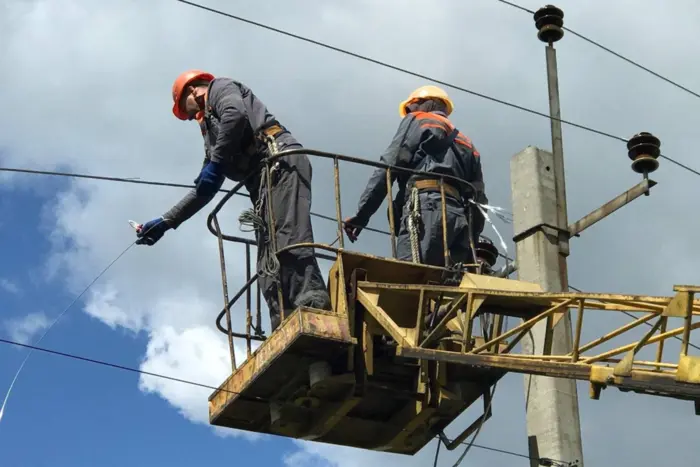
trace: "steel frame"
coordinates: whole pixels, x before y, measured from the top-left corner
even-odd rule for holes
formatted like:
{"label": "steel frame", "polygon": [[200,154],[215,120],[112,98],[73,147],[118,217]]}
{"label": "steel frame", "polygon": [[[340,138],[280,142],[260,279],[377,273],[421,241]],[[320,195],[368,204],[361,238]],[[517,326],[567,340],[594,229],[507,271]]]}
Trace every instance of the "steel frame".
{"label": "steel frame", "polygon": [[[591,397],[598,400],[602,388],[613,386],[623,390],[696,401],[696,407],[700,397],[700,357],[687,355],[692,331],[700,327],[700,321],[693,322],[693,316],[700,315],[700,301],[693,299],[700,287],[675,286],[675,297],[656,297],[612,294],[527,292],[444,286],[391,284],[364,281],[358,283],[358,300],[384,331],[397,342],[396,356],[523,373],[590,381]],[[377,304],[384,292],[420,295],[420,302],[432,299],[450,303],[448,312],[426,338],[420,341],[406,337],[405,329],[399,327],[388,312]],[[629,312],[642,314],[634,321],[615,328],[591,342],[580,344],[584,317],[594,311],[610,313]],[[577,309],[573,348],[564,353],[553,352],[551,337],[559,319],[573,307]],[[502,329],[502,319],[492,326],[492,335],[482,345],[474,346],[475,319],[486,313],[501,317],[510,316],[523,318],[522,322],[509,329]],[[540,356],[515,352],[516,345],[535,325],[543,321],[547,322],[545,350]],[[600,346],[623,335],[645,323],[653,324],[651,328],[641,339],[630,339],[630,343],[600,352]],[[436,347],[435,337],[447,329],[450,322],[462,333],[458,340],[459,349],[448,350]],[[681,335],[681,350],[676,363],[663,362],[664,343]],[[657,343],[656,357],[654,361],[635,360],[640,349]],[[669,319],[682,319],[682,325],[668,330]],[[522,314],[522,310],[535,304],[540,309],[536,312]]]}

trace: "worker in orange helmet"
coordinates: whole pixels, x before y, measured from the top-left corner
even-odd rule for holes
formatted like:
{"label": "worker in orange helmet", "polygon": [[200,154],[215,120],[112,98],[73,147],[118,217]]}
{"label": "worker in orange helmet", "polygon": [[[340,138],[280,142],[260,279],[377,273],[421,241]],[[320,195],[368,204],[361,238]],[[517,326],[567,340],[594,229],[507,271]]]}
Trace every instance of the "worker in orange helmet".
{"label": "worker in orange helmet", "polygon": [[[455,106],[445,90],[428,84],[415,90],[399,105],[400,125],[391,143],[380,159],[384,164],[437,174],[449,175],[470,182],[474,188],[445,181],[447,241],[451,263],[473,263],[472,240],[476,241],[484,226],[484,218],[477,209],[473,209],[471,239],[468,226],[468,210],[474,206],[466,200],[473,198],[482,203],[486,203],[480,155],[469,138],[456,129],[448,118]],[[392,170],[392,182],[397,180],[399,187],[394,204],[395,230],[397,234],[397,259],[439,266],[444,266],[441,199],[439,179],[422,177]],[[372,175],[366,188],[361,196],[356,215],[345,219],[345,232],[353,243],[387,196],[386,169],[378,168]],[[411,243],[411,236],[418,241]]]}
{"label": "worker in orange helmet", "polygon": [[[287,315],[300,305],[329,310],[330,300],[325,283],[312,248],[296,248],[279,254],[277,263],[267,235],[269,220],[266,215],[269,202],[273,212],[276,246],[278,250],[299,243],[314,243],[310,216],[312,168],[308,157],[302,153],[276,158],[271,178],[271,198],[267,199],[267,187],[260,162],[274,152],[303,147],[292,135],[268,110],[264,103],[245,85],[237,81],[197,70],[190,70],[178,76],[172,87],[173,113],[179,120],[197,120],[204,138],[205,156],[202,168],[194,182],[196,186],[182,200],[163,215],[143,225],[137,232],[137,244],[154,245],[169,229],[175,229],[209,203],[218,191],[226,178],[236,181],[244,181],[255,209],[244,214],[255,228],[258,247],[258,262],[259,282],[270,312],[273,331],[280,323],[281,308]],[[278,303],[278,285],[284,303]]]}

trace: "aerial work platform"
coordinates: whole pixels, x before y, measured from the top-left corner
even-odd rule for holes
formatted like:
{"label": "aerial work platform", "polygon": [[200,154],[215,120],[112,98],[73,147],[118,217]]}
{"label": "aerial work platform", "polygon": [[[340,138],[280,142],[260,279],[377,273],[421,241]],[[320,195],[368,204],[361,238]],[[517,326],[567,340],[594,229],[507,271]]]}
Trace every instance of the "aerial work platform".
{"label": "aerial work platform", "polygon": [[[452,265],[448,251],[445,217],[442,228],[444,268],[346,251],[340,199],[339,161],[372,166],[386,170],[388,199],[392,199],[392,173],[405,171],[427,177],[434,175],[314,150],[292,149],[266,159],[268,178],[274,158],[300,153],[333,160],[338,247],[313,242],[278,248],[270,246],[277,254],[299,247],[314,248],[318,259],[333,261],[328,280],[331,310],[303,308],[292,311],[267,338],[262,331],[260,288],[258,283],[256,306],[252,305],[258,274],[252,270],[254,240],[222,234],[217,218],[220,209],[242,187],[243,181],[226,194],[208,217],[208,230],[218,238],[224,305],[216,320],[217,329],[227,335],[233,372],[208,399],[211,425],[379,451],[413,455],[438,435],[449,450],[455,449],[490,418],[494,386],[509,372],[589,382],[591,398],[598,399],[604,387],[695,402],[695,413],[700,413],[700,358],[688,354],[693,329],[700,327],[700,301],[694,299],[700,287],[676,285],[674,297],[607,294],[545,292],[537,283],[506,279],[517,267],[507,260],[502,270],[493,269],[500,253],[487,238],[469,242],[475,264]],[[646,178],[632,189],[571,225],[564,235],[575,236],[621,206],[647,193],[653,182]],[[229,300],[223,241],[245,244],[245,285]],[[451,441],[443,430],[481,398],[484,412]],[[245,295],[245,333],[233,332],[231,309]],[[388,203],[389,236],[392,256],[397,256],[393,203]],[[235,356],[233,339],[246,339],[247,359],[238,366]],[[676,358],[669,358],[668,340],[677,339],[681,344]],[[441,210],[445,211],[445,175],[440,175]],[[624,324],[615,324],[614,318],[624,314]],[[263,341],[254,352],[251,341]],[[653,344],[652,356],[641,359]]]}
{"label": "aerial work platform", "polygon": [[210,421],[215,425],[375,450],[411,454],[418,451],[470,405],[481,397],[506,372],[470,368],[453,364],[439,364],[396,358],[396,344],[383,342],[393,335],[382,330],[391,321],[396,343],[417,345],[424,333],[418,330],[423,327],[417,304],[411,299],[395,302],[386,313],[375,314],[376,308],[369,310],[363,305],[364,293],[359,287],[356,294],[346,288],[357,283],[358,275],[391,284],[424,284],[440,281],[441,269],[365,255],[342,252],[332,268],[329,281],[333,306],[333,312],[301,308],[286,318],[280,326],[224,383],[210,398]]}
{"label": "aerial work platform", "polygon": [[[660,297],[575,293],[544,293],[537,284],[462,272],[446,281],[444,269],[340,250],[331,269],[329,281],[333,309],[329,311],[304,308],[295,310],[210,397],[210,422],[214,425],[394,453],[413,454],[438,435],[469,406],[483,397],[485,413],[452,442],[457,446],[491,415],[490,390],[508,371],[589,381],[595,400],[604,387],[694,401],[697,409],[700,398],[700,358],[687,355],[692,330],[700,326],[692,317],[700,313],[700,302],[693,299],[700,288],[678,285],[675,297]],[[577,309],[572,350],[559,354],[549,346],[541,356],[516,353],[517,345],[535,325],[546,325],[549,333],[569,308]],[[640,314],[638,318],[582,346],[581,331],[585,317],[591,312]],[[651,325],[646,335],[626,345],[596,353],[598,347],[646,323]],[[681,354],[677,363],[663,362],[663,344],[667,339],[681,336]],[[644,346],[658,344],[656,361],[639,361],[634,357]],[[443,309],[434,320],[427,317],[441,304]],[[680,327],[668,328],[671,319],[680,319]]]}

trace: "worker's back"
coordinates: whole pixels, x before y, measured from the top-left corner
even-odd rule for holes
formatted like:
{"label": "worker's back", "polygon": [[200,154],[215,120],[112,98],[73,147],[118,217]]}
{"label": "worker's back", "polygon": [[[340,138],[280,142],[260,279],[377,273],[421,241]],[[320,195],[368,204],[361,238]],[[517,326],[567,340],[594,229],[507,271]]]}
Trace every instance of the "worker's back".
{"label": "worker's back", "polygon": [[[399,235],[398,244],[398,255],[400,259],[411,260],[434,265],[445,265],[444,246],[442,233],[442,199],[439,179],[418,175],[405,175],[399,175],[399,189],[395,206],[398,211],[395,216],[399,220],[394,226]],[[414,111],[404,118],[411,119],[407,136],[409,147],[415,148],[407,168],[429,173],[452,176],[468,182],[482,183],[482,173],[479,156],[470,139],[456,129],[442,111]],[[475,193],[469,187],[451,180],[444,180],[448,255],[452,262],[470,262],[472,257],[469,239],[469,228],[465,214],[464,200]],[[420,215],[420,227],[412,227],[411,217]]]}
{"label": "worker's back", "polygon": [[[251,89],[239,82],[229,78],[216,78],[210,84],[207,110],[203,124],[203,133],[205,145],[205,149],[208,153],[215,147],[222,144],[228,148],[225,154],[221,154],[226,165],[226,174],[228,178],[238,181],[248,174],[250,169],[257,166],[263,154],[265,146],[255,140],[255,135],[265,129],[278,125],[282,130],[274,137],[279,150],[299,146],[298,142],[287,129],[283,127],[262,101],[257,97]],[[227,133],[234,134],[239,138],[240,144],[234,145],[228,145],[220,140],[222,122],[226,125],[234,126],[237,131]]]}
{"label": "worker's back", "polygon": [[[474,147],[470,139],[456,129],[443,112],[433,111],[435,112],[412,112],[407,118],[414,118],[412,125],[414,131],[420,131],[418,148],[414,154],[410,164],[410,168],[421,171],[452,176],[470,182],[476,181],[481,182],[482,174],[479,157],[479,153]],[[412,176],[408,178],[409,185],[414,180],[419,179],[419,176]],[[456,187],[462,192],[467,187]],[[446,182],[451,185],[455,185],[455,183]]]}

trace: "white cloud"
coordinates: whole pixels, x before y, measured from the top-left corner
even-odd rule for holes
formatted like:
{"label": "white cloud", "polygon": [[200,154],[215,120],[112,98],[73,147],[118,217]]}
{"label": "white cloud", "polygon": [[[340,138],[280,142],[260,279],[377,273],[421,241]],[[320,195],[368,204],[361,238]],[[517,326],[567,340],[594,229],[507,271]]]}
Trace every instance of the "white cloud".
{"label": "white cloud", "polygon": [[[145,358],[140,370],[153,374],[169,376],[217,388],[231,371],[230,355],[225,340],[218,332],[203,326],[189,328],[179,332],[169,325],[151,331]],[[193,422],[207,424],[208,420],[208,397],[213,391],[209,388],[175,382],[144,373],[139,380],[139,388],[145,392],[159,394],[180,411],[184,417]],[[242,435],[252,439],[258,439],[259,435],[237,430],[219,430],[220,435]],[[243,349],[235,349],[239,363],[245,356]]]}
{"label": "white cloud", "polygon": [[16,319],[8,320],[5,325],[11,340],[13,340],[23,344],[28,344],[32,343],[34,337],[46,329],[51,325],[51,322],[43,312],[35,312]]}
{"label": "white cloud", "polygon": [[336,464],[329,461],[324,457],[309,450],[303,449],[285,455],[283,459],[284,463],[287,467],[334,467]]}
{"label": "white cloud", "polygon": [[13,295],[18,295],[22,292],[18,285],[14,282],[8,279],[4,278],[0,278],[0,288],[6,292]]}
{"label": "white cloud", "polygon": [[135,310],[126,309],[118,305],[118,294],[112,282],[101,287],[96,287],[90,291],[90,296],[85,307],[85,312],[90,315],[100,320],[115,330],[118,325],[132,331],[137,331],[143,328],[143,315]]}
{"label": "white cloud", "polygon": [[[166,0],[143,2],[124,0],[117,3],[40,0],[5,4],[0,19],[0,69],[8,70],[0,88],[0,101],[13,112],[0,113],[2,164],[10,166],[65,169],[96,174],[191,183],[202,159],[202,144],[197,126],[175,120],[170,112],[170,87],[176,74],[196,66],[247,82],[306,146],[377,159],[398,125],[397,102],[423,81]],[[294,31],[539,110],[547,109],[544,54],[529,16],[493,1],[469,2],[354,2],[352,8],[339,2],[308,0],[301,2],[239,3],[235,13]],[[203,223],[213,204],[153,247],[133,247],[90,292],[85,312],[109,326],[150,336],[141,368],[218,386],[229,372],[227,339],[212,326],[222,302],[216,242]],[[700,249],[686,234],[698,230],[700,220],[686,213],[700,193],[694,178],[662,161],[653,195],[627,207],[574,241],[569,266],[573,284],[592,290],[668,294],[672,282],[691,282]],[[563,112],[567,118],[625,135],[648,129],[662,137],[665,152],[686,162],[700,118],[686,96],[568,35],[558,46]],[[54,249],[47,276],[65,282],[71,292],[78,293],[134,239],[126,219],[147,220],[161,214],[185,193],[179,189],[77,180],[45,206],[45,223]],[[676,35],[638,35],[635,24],[674,25],[674,34],[698,36],[691,24],[697,13],[678,16],[675,10],[663,11],[660,1],[641,10],[629,1],[616,3],[601,17],[595,5],[563,1],[567,24],[676,77],[692,88],[700,88],[699,62],[680,58],[693,53]],[[604,428],[585,431],[584,448],[593,466],[624,451],[628,465],[646,464],[657,452],[645,428],[647,420],[677,426],[676,436],[664,438],[670,452],[689,453],[691,410],[675,415],[676,402],[611,393],[598,402],[581,401],[583,425]],[[450,91],[457,107],[453,119],[480,147],[492,203],[510,206],[508,158],[528,144],[550,147],[548,122],[473,96]],[[624,145],[564,127],[570,218],[581,215],[634,184],[639,178],[629,170]],[[526,453],[521,376],[505,378],[494,403],[494,413],[478,442]],[[289,465],[325,464],[346,467],[362,464],[423,465],[432,462],[433,444],[413,458],[346,449],[315,443],[297,443],[301,450],[287,457]],[[139,388],[166,400],[188,420],[206,424],[208,390],[144,376]],[[314,212],[334,213],[329,162],[314,160]],[[354,170],[342,163],[343,213],[353,210],[369,170]],[[244,281],[242,246],[226,246],[232,291]],[[249,201],[236,196],[221,213],[222,230],[235,234],[237,214]],[[353,248],[386,254],[387,239],[367,231]],[[476,465],[509,465],[514,459],[476,449],[469,455]],[[625,408],[625,437],[609,426],[610,407]],[[334,240],[334,224],[314,218],[317,240]],[[3,177],[2,191],[17,187],[18,176]],[[233,310],[235,328],[243,329],[243,309]],[[206,4],[232,11],[229,2],[209,0]],[[371,223],[386,225],[383,207]],[[683,11],[698,11],[695,4],[687,1]],[[37,177],[31,189],[41,191],[42,179]],[[459,453],[444,454],[445,464]],[[455,422],[455,432],[469,420]]]}

